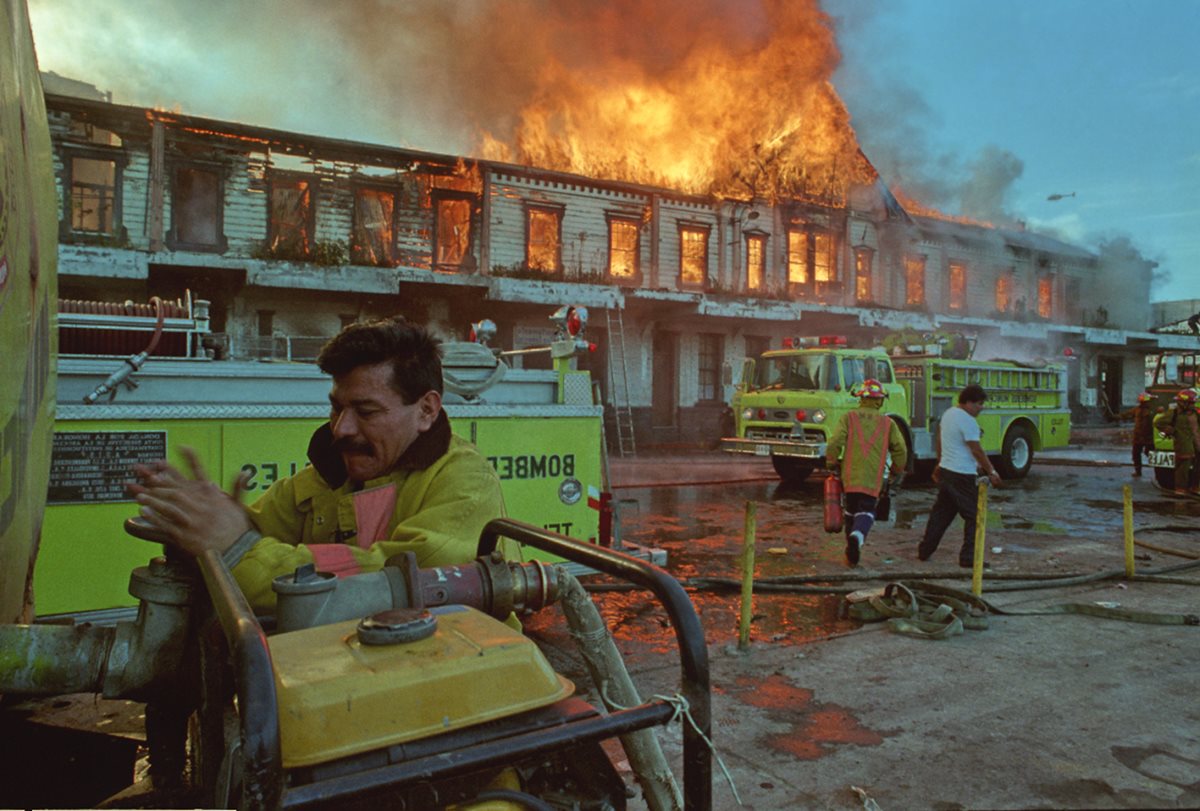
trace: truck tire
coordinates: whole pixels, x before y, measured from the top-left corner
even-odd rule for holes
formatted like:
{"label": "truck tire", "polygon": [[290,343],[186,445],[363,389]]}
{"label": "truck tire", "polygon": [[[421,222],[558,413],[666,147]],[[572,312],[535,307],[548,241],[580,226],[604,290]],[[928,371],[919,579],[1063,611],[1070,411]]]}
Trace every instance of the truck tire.
{"label": "truck tire", "polygon": [[787,483],[796,484],[803,482],[815,468],[815,464],[810,461],[791,457],[773,456],[771,458],[775,470],[783,482]]}
{"label": "truck tire", "polygon": [[1024,425],[1017,425],[1010,428],[1005,437],[997,467],[1003,479],[1020,479],[1026,477],[1033,460],[1034,452],[1032,434],[1029,428]]}

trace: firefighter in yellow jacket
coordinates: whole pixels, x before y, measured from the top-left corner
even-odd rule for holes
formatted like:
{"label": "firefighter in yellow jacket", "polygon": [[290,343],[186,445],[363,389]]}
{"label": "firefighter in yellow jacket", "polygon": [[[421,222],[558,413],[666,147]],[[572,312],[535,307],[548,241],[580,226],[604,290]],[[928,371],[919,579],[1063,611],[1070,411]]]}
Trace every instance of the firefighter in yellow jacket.
{"label": "firefighter in yellow jacket", "polygon": [[[440,400],[443,388],[439,343],[423,329],[399,318],[351,325],[325,344],[317,363],[332,379],[329,422],[316,431],[309,445],[310,467],[277,482],[248,509],[239,504],[239,484],[228,494],[208,479],[194,453],[184,450],[192,474],[190,478],[163,462],[137,468],[139,483],[132,486],[142,518],[160,529],[177,546],[193,554],[217,548],[255,610],[269,610],[274,607],[273,578],[308,563],[340,575],[379,570],[391,556],[412,550],[423,567],[466,563],[473,559],[484,524],[504,513],[497,473],[471,444],[453,434]],[[519,547],[507,541],[503,547],[510,558]]]}
{"label": "firefighter in yellow jacket", "polygon": [[889,452],[891,456],[891,475],[897,478],[906,467],[908,452],[903,436],[895,421],[880,412],[887,393],[878,380],[868,379],[862,382],[856,394],[859,398],[859,408],[846,413],[839,420],[827,444],[826,467],[835,475],[839,475],[843,481],[846,542],[845,556],[850,566],[857,566],[863,544],[875,520],[875,511],[884,481],[884,472]]}

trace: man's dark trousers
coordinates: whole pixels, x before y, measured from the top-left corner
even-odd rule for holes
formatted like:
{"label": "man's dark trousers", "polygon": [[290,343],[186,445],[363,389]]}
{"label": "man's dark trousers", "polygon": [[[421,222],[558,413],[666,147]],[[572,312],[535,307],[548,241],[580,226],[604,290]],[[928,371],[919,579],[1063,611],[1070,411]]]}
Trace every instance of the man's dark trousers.
{"label": "man's dark trousers", "polygon": [[929,558],[936,551],[945,532],[958,514],[964,518],[964,540],[959,556],[959,562],[969,565],[973,562],[978,500],[977,475],[959,473],[942,469],[940,475],[938,494],[928,520],[923,539],[918,547],[919,557],[923,560]]}

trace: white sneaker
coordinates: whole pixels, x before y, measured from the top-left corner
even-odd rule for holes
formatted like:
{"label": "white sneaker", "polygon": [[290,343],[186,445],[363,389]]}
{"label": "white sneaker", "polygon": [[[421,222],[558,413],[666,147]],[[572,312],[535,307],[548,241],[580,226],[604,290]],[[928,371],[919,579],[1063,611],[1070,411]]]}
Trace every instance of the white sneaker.
{"label": "white sneaker", "polygon": [[845,552],[847,560],[850,566],[857,566],[860,558],[861,549],[864,543],[864,537],[862,533],[856,530],[851,532],[848,537]]}

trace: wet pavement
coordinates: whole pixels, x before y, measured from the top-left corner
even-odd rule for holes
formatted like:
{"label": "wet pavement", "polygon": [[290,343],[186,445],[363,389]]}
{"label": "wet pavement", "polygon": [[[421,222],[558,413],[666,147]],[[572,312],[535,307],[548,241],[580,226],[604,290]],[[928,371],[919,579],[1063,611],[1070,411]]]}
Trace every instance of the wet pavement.
{"label": "wet pavement", "polygon": [[[611,461],[624,539],[668,551],[668,570],[688,587],[705,628],[712,670],[714,740],[746,809],[834,808],[936,808],[1154,808],[1200,806],[1200,702],[1196,698],[1200,627],[1151,625],[1080,616],[992,616],[990,628],[940,641],[919,640],[848,619],[841,593],[755,593],[750,646],[738,650],[740,559],[747,503],[756,511],[756,581],[761,589],[779,577],[835,578],[858,573],[860,581],[826,583],[835,589],[863,588],[914,575],[938,576],[944,584],[970,589],[969,573],[956,566],[962,523],[952,525],[932,561],[921,563],[914,552],[936,490],[931,484],[907,483],[895,499],[894,519],[875,525],[857,570],[846,567],[841,536],[826,535],[820,522],[821,476],[794,487],[779,485],[768,462],[730,460],[715,452]],[[1133,478],[1126,446],[1098,442],[1040,455],[1028,478],[989,491],[984,597],[1008,609],[1097,602],[1169,614],[1200,613],[1198,568],[1161,583],[1110,579],[1083,585],[1003,592],[1010,578],[1123,571],[1123,487],[1131,487],[1138,572],[1175,565],[1200,556],[1200,500],[1173,498],[1155,487],[1152,476]],[[643,694],[672,693],[678,688],[678,665],[664,612],[638,592],[598,592],[594,596]],[[533,618],[528,631],[550,651],[553,663],[586,689],[588,683],[555,609]],[[737,808],[734,796],[715,765],[714,808]],[[663,737],[672,766],[679,767],[678,728]]]}

